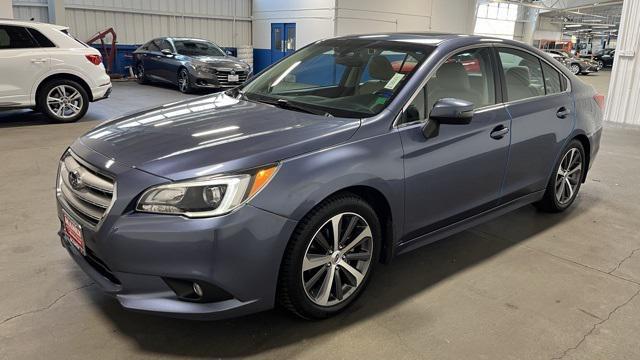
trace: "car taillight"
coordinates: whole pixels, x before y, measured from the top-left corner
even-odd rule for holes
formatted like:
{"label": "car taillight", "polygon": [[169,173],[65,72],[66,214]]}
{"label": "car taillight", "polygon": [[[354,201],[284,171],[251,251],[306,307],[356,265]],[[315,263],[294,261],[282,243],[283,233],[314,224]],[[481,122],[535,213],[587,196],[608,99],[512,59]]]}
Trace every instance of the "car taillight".
{"label": "car taillight", "polygon": [[593,96],[594,100],[598,105],[601,110],[604,111],[605,105],[605,96],[601,94],[597,94]]}
{"label": "car taillight", "polygon": [[87,59],[88,60],[95,65],[100,65],[102,61],[102,59],[100,55],[95,55],[91,54],[93,55],[85,55],[85,56]]}

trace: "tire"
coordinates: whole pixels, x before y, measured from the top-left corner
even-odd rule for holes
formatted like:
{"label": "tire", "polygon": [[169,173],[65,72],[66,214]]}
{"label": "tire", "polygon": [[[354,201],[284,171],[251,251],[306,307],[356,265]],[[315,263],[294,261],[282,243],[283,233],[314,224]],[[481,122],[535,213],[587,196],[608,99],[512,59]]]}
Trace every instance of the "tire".
{"label": "tire", "polygon": [[576,75],[580,74],[582,70],[581,70],[579,65],[577,64],[572,64],[570,67],[571,72],[575,75]]}
{"label": "tire", "polygon": [[546,188],[543,198],[538,202],[534,204],[540,211],[555,213],[564,211],[572,205],[576,198],[580,189],[586,167],[586,158],[584,148],[580,141],[574,139],[564,149],[561,156],[555,166]]}
{"label": "tire", "polygon": [[602,70],[605,66],[604,62],[601,60],[599,60],[598,63],[598,68],[597,66],[598,71]]}
{"label": "tire", "polygon": [[[382,236],[379,220],[373,208],[361,198],[351,193],[344,193],[332,197],[324,201],[307,214],[299,223],[286,249],[280,269],[277,294],[279,304],[298,316],[307,319],[322,319],[337,314],[353,303],[366,287],[379,258]],[[334,222],[338,224],[340,235],[338,243],[342,245],[337,249],[332,240]],[[303,264],[310,267],[303,271]],[[325,292],[326,284],[331,284]],[[344,233],[349,234],[343,238]]]}
{"label": "tire", "polygon": [[139,62],[136,66],[135,72],[136,76],[136,81],[140,84],[148,84],[149,82],[148,78],[147,78],[143,63]]}
{"label": "tire", "polygon": [[191,81],[189,73],[186,68],[183,68],[179,70],[178,75],[178,87],[181,92],[185,94],[190,94],[193,90],[191,85]]}
{"label": "tire", "polygon": [[36,108],[43,113],[50,119],[56,122],[63,123],[69,123],[77,121],[85,115],[88,109],[89,103],[89,97],[83,86],[73,80],[63,79],[55,79],[45,83],[39,91],[36,100]]}

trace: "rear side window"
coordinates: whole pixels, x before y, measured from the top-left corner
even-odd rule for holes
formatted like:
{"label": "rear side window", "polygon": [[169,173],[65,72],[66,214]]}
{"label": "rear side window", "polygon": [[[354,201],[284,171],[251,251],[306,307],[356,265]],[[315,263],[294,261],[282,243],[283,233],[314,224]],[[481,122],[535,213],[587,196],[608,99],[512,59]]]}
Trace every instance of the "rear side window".
{"label": "rear side window", "polygon": [[546,94],[554,94],[559,93],[563,91],[561,76],[559,72],[545,62],[542,62],[542,68],[545,82]]}
{"label": "rear side window", "polygon": [[12,49],[33,48],[37,48],[38,46],[27,30],[26,28],[16,26],[0,25],[0,49]]}
{"label": "rear side window", "polygon": [[170,51],[173,52],[173,46],[165,39],[160,42],[160,48],[161,50],[165,50],[165,49]]}
{"label": "rear side window", "polygon": [[153,51],[158,52],[160,51],[160,47],[157,44],[158,40],[154,40],[150,42],[149,41],[147,48],[148,51]]}
{"label": "rear side window", "polygon": [[37,42],[40,48],[41,47],[49,48],[51,47],[55,47],[55,43],[54,45],[47,37],[37,30],[29,28],[28,31]]}
{"label": "rear side window", "polygon": [[540,60],[535,56],[524,51],[502,48],[498,50],[500,59],[504,73],[507,91],[507,97],[508,101],[512,101],[545,95],[545,87],[541,64]]}

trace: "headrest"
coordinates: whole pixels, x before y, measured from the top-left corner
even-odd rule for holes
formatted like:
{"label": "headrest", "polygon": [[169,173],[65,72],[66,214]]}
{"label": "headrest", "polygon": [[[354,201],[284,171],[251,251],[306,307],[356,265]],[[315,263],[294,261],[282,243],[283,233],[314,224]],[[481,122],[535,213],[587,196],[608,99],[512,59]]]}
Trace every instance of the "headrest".
{"label": "headrest", "polygon": [[530,85],[530,77],[529,68],[524,66],[518,66],[507,69],[506,74],[506,79],[507,83],[511,82],[512,83],[514,82],[520,84]]}
{"label": "headrest", "polygon": [[466,89],[470,88],[470,84],[468,75],[464,67],[461,63],[458,62],[444,63],[437,71],[436,76],[438,80],[438,83],[441,87],[451,89]]}
{"label": "headrest", "polygon": [[385,56],[377,55],[371,59],[369,66],[369,73],[372,78],[379,80],[388,80],[392,78],[395,74],[395,73],[389,60]]}

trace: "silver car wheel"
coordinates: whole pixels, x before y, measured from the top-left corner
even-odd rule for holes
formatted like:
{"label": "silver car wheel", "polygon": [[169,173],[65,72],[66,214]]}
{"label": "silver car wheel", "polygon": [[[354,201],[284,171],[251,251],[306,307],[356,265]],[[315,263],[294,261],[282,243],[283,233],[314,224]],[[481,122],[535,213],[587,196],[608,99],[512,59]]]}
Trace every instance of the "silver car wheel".
{"label": "silver car wheel", "polygon": [[314,303],[321,306],[331,306],[341,303],[351,296],[363,282],[369,270],[372,259],[373,249],[373,241],[371,229],[365,219],[356,213],[346,212],[334,216],[323,224],[315,233],[306,250],[302,265],[301,278],[303,287],[308,298]]}
{"label": "silver car wheel", "polygon": [[599,62],[598,60],[598,64],[597,68],[598,70],[602,70],[604,67],[604,63],[601,59]]}
{"label": "silver car wheel", "polygon": [[66,119],[71,118],[77,115],[82,111],[83,105],[83,98],[79,91],[73,87],[68,85],[60,85],[51,89],[47,95],[46,103],[49,110],[56,116],[62,119]]}
{"label": "silver car wheel", "polygon": [[189,86],[189,82],[188,75],[186,71],[187,70],[183,70],[179,72],[178,83],[180,91],[185,92],[187,92]]}
{"label": "silver car wheel", "polygon": [[555,185],[555,193],[556,199],[560,205],[565,205],[572,200],[576,192],[582,177],[582,166],[583,168],[582,156],[580,152],[577,148],[571,148],[564,156],[561,161],[557,171]]}
{"label": "silver car wheel", "polygon": [[572,72],[574,75],[578,75],[580,72],[580,67],[576,64],[572,64],[570,68]]}

